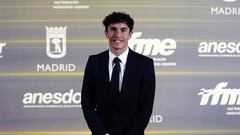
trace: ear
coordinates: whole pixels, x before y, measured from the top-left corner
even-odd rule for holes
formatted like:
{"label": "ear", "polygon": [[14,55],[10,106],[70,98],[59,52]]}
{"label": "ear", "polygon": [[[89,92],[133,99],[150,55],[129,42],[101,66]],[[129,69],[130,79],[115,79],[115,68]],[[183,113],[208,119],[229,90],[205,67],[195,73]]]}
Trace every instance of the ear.
{"label": "ear", "polygon": [[103,32],[105,33],[106,40],[107,39],[109,39],[108,31]]}
{"label": "ear", "polygon": [[131,39],[133,32],[132,30],[130,33],[129,31],[129,39]]}

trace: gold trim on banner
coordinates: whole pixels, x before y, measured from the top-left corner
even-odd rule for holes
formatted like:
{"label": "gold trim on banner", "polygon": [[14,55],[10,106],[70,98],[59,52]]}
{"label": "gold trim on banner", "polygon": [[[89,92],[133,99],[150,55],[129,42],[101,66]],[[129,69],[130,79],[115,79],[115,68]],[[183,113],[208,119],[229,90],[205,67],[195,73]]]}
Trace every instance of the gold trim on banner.
{"label": "gold trim on banner", "polygon": [[[31,45],[36,46],[32,44],[41,43],[46,43],[46,40],[34,39],[30,40],[24,39],[17,40],[13,39],[15,40],[5,40],[1,41],[4,42],[8,43],[8,45],[25,44],[26,46],[26,44],[30,46]],[[98,39],[66,39],[67,43],[106,43],[108,42],[107,39],[102,38],[102,39],[100,38]],[[198,42],[196,43],[200,42],[205,41],[210,41],[210,39],[181,39],[176,39],[177,42],[185,42],[183,43],[189,42],[187,43]],[[217,39],[211,39],[212,40],[217,42],[221,42],[221,40]],[[229,40],[225,40],[225,42],[232,42]],[[93,45],[89,46],[85,46],[91,48]],[[181,45],[182,46],[185,44]],[[81,45],[76,45],[79,46]],[[70,47],[71,49],[71,46]]]}
{"label": "gold trim on banner", "polygon": [[[187,134],[191,135],[196,134],[229,134],[239,134],[240,132],[240,130],[147,130],[145,131],[146,135],[177,135],[182,134],[186,135]],[[14,132],[10,131],[8,132],[0,132],[0,135],[89,135],[91,134],[90,131],[31,131],[33,132],[27,131],[16,131]]]}
{"label": "gold trim on banner", "polygon": [[9,20],[0,20],[0,23],[41,23],[46,22],[44,23],[51,22],[72,22],[70,23],[77,22],[100,22],[103,20],[99,19],[11,19]]}
{"label": "gold trim on banner", "polygon": [[[88,22],[100,22],[103,20],[101,19],[12,19],[8,20],[7,19],[3,20],[0,20],[0,23],[41,23],[60,22],[71,23]],[[232,22],[232,20],[220,20],[222,19],[214,20],[207,20],[200,19],[202,20],[196,19],[135,19],[136,22],[183,22],[188,23],[186,22],[193,23],[210,23],[213,22],[211,23],[219,22],[217,23],[224,22]],[[240,20],[235,20],[235,22],[239,22]]]}
{"label": "gold trim on banner", "polygon": [[[84,74],[83,70],[78,72],[0,72],[0,77],[17,77],[38,76],[83,76]],[[155,74],[157,76],[176,76],[239,76],[240,74],[240,72],[168,72],[156,71]]]}
{"label": "gold trim on banner", "polygon": [[188,134],[192,135],[193,134],[239,134],[240,132],[240,130],[147,130],[145,133],[148,135],[161,135],[159,134],[163,135],[161,134],[165,135],[169,134],[170,135]]}
{"label": "gold trim on banner", "polygon": [[[105,39],[68,39],[67,42],[70,43],[105,43],[108,41]],[[3,41],[6,42],[11,45],[11,44],[15,43],[13,44],[19,43],[17,44],[21,44],[25,43],[23,44],[38,43],[45,43],[46,41],[47,40],[42,40],[35,39],[31,40],[7,40]]]}
{"label": "gold trim on banner", "polygon": [[220,72],[222,71],[216,72],[200,72],[202,71],[196,72],[164,72],[158,71],[154,73],[157,75],[155,76],[237,76],[235,75],[239,76],[240,74],[240,72]]}
{"label": "gold trim on banner", "polygon": [[[30,40],[26,40],[22,39],[24,40],[5,40],[3,41],[9,44],[7,45],[20,44],[29,44],[40,43],[44,43],[47,41],[45,40],[34,39]],[[107,43],[107,40],[105,39],[67,39],[67,43]],[[176,39],[176,41],[181,42],[194,42],[209,41],[209,39]],[[216,41],[221,42],[221,41],[217,39],[213,40]],[[224,40],[230,42],[232,41]]]}
{"label": "gold trim on banner", "polygon": [[[208,8],[207,4],[206,6],[187,5],[162,5],[158,3],[154,4],[156,5],[142,4],[136,4],[132,5],[120,4],[108,5],[104,4],[104,5],[97,4],[93,5],[91,3],[87,4],[85,4],[89,6],[89,8],[145,8],[143,9],[148,8],[188,8],[192,9],[199,8]],[[48,5],[4,5],[0,6],[1,9],[37,9],[35,8],[42,9],[53,9],[54,4],[49,3]],[[79,6],[81,6],[80,4]]]}
{"label": "gold trim on banner", "polygon": [[33,76],[31,77],[38,76],[83,76],[84,72],[6,72],[4,73],[0,73],[0,77],[29,77]]}

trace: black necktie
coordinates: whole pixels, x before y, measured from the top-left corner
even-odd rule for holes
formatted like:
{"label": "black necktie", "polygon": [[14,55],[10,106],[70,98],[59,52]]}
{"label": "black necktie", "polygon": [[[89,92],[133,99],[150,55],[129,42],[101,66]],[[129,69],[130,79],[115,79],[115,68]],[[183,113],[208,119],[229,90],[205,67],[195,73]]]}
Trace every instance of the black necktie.
{"label": "black necktie", "polygon": [[113,61],[113,62],[115,65],[113,69],[111,80],[111,84],[113,89],[117,91],[114,92],[119,92],[119,76],[121,68],[120,67],[120,62],[119,64],[120,60],[118,57],[115,57]]}

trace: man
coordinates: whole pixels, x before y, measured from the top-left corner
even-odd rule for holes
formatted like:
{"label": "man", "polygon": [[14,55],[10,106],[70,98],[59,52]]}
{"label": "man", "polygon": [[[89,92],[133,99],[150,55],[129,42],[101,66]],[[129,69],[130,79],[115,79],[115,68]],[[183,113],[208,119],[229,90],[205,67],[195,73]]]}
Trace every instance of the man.
{"label": "man", "polygon": [[82,91],[82,107],[85,119],[93,135],[144,135],[144,131],[149,121],[152,112],[155,89],[155,76],[153,63],[152,59],[136,53],[128,48],[128,41],[131,37],[134,24],[134,21],[128,14],[120,12],[114,12],[104,18],[103,22],[105,29],[105,35],[109,43],[109,50],[103,52],[99,54],[90,56],[85,69]]}

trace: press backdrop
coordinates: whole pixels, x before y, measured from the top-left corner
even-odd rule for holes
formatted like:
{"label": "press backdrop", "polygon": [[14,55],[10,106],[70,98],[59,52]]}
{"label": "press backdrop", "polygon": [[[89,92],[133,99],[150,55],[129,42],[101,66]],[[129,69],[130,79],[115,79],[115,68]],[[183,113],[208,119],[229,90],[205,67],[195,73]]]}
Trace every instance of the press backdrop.
{"label": "press backdrop", "polygon": [[89,56],[103,51],[109,47],[104,35],[104,28],[101,21],[105,16],[114,11],[123,11],[129,13],[135,20],[134,36],[129,42],[129,47],[138,52],[154,59],[156,78],[156,92],[153,113],[145,134],[240,134],[239,126],[240,122],[240,74],[239,70],[240,64],[240,44],[239,39],[240,31],[240,0],[234,0],[131,0],[121,0],[117,1],[111,0],[0,0],[0,134],[12,133],[16,134],[26,130],[30,133],[38,133],[47,132],[51,134],[62,132],[85,134],[90,134],[82,113],[80,96],[85,65]]}

